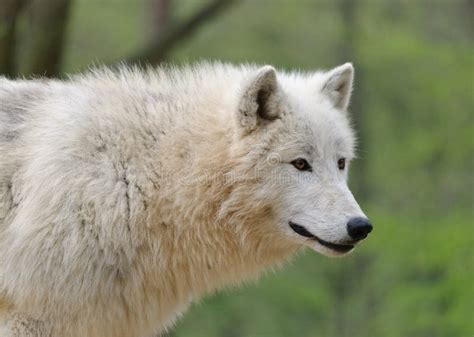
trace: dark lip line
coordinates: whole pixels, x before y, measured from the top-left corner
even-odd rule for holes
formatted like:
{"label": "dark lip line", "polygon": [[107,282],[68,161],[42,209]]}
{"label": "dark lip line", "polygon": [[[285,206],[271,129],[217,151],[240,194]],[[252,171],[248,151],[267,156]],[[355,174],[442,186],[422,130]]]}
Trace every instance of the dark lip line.
{"label": "dark lip line", "polygon": [[300,235],[316,241],[320,243],[322,245],[335,251],[343,253],[347,252],[354,248],[354,245],[342,244],[337,244],[329,242],[326,241],[319,238],[313,234],[308,231],[305,227],[297,224],[291,221],[288,222],[290,226],[296,233]]}

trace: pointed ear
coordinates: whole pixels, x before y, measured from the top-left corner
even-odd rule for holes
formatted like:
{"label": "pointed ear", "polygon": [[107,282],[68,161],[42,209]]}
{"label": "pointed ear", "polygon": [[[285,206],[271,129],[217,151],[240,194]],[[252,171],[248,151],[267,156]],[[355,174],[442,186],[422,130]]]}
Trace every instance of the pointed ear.
{"label": "pointed ear", "polygon": [[332,103],[337,109],[346,110],[349,104],[352,88],[353,79],[354,73],[354,69],[351,63],[346,63],[342,65],[335,68],[328,72],[325,83],[322,88],[322,93],[328,97]]}
{"label": "pointed ear", "polygon": [[266,65],[260,68],[247,84],[244,88],[242,96],[239,105],[238,117],[240,125],[246,129],[249,132],[253,130],[259,125],[266,122],[274,120],[280,116],[280,106],[278,97],[279,87],[275,69],[271,66]]}

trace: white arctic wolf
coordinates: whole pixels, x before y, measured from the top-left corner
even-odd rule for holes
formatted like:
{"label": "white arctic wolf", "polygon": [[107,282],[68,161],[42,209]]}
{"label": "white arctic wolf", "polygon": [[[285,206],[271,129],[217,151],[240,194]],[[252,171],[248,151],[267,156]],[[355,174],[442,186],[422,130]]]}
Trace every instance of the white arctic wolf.
{"label": "white arctic wolf", "polygon": [[307,246],[322,254],[334,256],[346,254],[371,231],[372,227],[354,199],[346,184],[349,163],[353,157],[354,139],[346,112],[351,92],[353,69],[352,64],[345,64],[328,72],[302,73],[277,72],[272,66],[238,66],[206,63],[180,69],[166,68],[143,71],[137,69],[101,70],[65,81],[14,81],[0,80],[0,336],[146,337],[163,331],[196,299],[223,286],[257,276],[264,268],[284,260],[301,247]]}

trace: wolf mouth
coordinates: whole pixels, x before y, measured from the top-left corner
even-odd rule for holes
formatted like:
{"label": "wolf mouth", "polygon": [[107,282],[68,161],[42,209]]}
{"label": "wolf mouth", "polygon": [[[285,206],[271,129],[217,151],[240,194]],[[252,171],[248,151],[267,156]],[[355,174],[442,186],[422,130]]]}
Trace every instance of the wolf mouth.
{"label": "wolf mouth", "polygon": [[289,221],[289,224],[292,229],[298,234],[316,241],[322,245],[330,249],[341,253],[345,253],[348,252],[354,248],[354,245],[346,244],[337,244],[329,242],[326,241],[319,238],[313,234],[309,232],[306,228],[291,221]]}

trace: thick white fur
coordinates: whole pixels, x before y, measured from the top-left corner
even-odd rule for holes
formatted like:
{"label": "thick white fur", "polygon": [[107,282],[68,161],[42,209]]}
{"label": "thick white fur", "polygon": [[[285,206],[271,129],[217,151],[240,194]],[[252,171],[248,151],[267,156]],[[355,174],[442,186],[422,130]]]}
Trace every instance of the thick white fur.
{"label": "thick white fur", "polygon": [[[345,225],[351,216],[364,216],[347,187],[347,171],[338,171],[337,160],[342,157],[352,159],[354,138],[346,115],[352,81],[352,66],[348,63],[328,73],[277,73],[272,67],[242,66],[203,63],[192,67],[177,68],[100,70],[65,81],[12,81],[0,79],[0,336],[147,337],[164,330],[196,299],[221,287],[256,277],[264,269],[284,260],[305,244],[326,255],[336,255],[332,251],[293,232],[287,222],[296,221],[325,241],[341,242],[347,239]],[[299,171],[289,163],[299,157],[307,158],[314,172]]]}

